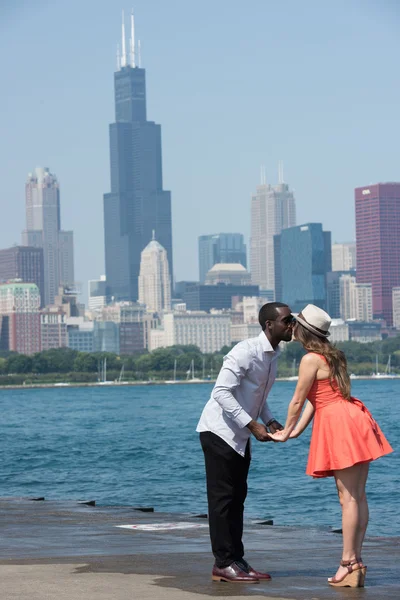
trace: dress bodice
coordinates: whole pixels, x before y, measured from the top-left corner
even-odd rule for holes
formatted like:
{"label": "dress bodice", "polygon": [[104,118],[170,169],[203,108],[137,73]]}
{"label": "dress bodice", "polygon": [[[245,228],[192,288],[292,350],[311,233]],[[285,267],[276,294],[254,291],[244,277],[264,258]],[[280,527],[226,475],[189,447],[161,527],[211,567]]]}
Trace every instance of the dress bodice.
{"label": "dress bodice", "polygon": [[339,401],[345,400],[338,387],[335,381],[331,381],[330,378],[327,378],[322,380],[315,380],[308,394],[308,399],[313,405],[317,409],[329,404]]}
{"label": "dress bodice", "polygon": [[[318,380],[316,378],[308,394],[307,398],[313,405],[317,409],[332,403],[345,400],[339,389],[336,381],[332,380],[329,378]],[[322,355],[318,354],[325,362],[327,362],[326,358]]]}

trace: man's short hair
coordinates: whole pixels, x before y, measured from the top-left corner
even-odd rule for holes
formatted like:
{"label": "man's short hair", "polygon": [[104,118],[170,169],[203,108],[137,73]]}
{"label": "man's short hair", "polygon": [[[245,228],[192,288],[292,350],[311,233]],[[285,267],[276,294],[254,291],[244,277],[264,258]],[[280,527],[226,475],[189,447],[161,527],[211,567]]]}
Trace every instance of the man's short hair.
{"label": "man's short hair", "polygon": [[278,302],[269,302],[271,303],[264,304],[261,308],[259,312],[259,322],[262,329],[264,331],[266,327],[266,321],[271,320],[275,320],[278,314],[277,309],[279,308],[288,307],[288,305],[284,303]]}

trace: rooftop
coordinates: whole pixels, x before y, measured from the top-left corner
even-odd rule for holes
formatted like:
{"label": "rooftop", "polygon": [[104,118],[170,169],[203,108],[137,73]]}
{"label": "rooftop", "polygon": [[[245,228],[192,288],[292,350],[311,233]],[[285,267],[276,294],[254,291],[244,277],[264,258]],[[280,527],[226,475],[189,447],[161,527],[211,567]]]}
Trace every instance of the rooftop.
{"label": "rooftop", "polygon": [[238,263],[217,263],[211,268],[209,272],[218,272],[222,271],[247,273],[246,269],[242,264]]}

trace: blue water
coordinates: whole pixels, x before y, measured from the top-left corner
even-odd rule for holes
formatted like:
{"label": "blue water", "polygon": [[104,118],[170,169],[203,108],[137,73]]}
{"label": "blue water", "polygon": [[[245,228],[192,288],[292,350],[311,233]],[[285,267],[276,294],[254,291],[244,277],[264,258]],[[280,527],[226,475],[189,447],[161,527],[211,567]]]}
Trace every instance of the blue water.
{"label": "blue water", "polygon": [[[202,453],[195,429],[199,416],[212,388],[212,384],[192,385],[169,386],[136,386],[15,390],[0,390],[0,449],[1,463],[0,496],[44,496],[48,499],[94,499],[101,505],[153,506],[156,511],[199,513],[207,511]],[[246,512],[247,518],[273,518],[275,524],[340,526],[340,512],[333,479],[314,480],[304,475],[310,430],[297,439],[284,444],[260,443],[254,440]],[[400,381],[354,381],[352,392],[366,403],[394,448],[394,453],[373,463],[367,488],[371,515],[369,535],[400,535],[399,498],[400,459],[398,450],[400,442]],[[277,417],[284,421],[287,405],[294,389],[293,382],[276,382],[271,393],[269,403]]]}

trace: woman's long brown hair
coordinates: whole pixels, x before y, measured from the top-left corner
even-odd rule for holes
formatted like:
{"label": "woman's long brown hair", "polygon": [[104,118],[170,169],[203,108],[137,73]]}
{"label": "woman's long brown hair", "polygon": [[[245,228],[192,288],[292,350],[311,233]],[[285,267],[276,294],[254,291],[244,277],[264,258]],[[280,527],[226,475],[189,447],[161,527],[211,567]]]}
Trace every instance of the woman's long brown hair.
{"label": "woman's long brown hair", "polygon": [[307,351],[316,353],[325,357],[328,363],[332,388],[335,389],[335,383],[345,399],[350,400],[351,396],[351,382],[347,370],[347,362],[344,353],[329,342],[328,339],[317,336],[308,330],[297,321],[294,331],[294,336],[296,340],[300,342]]}

